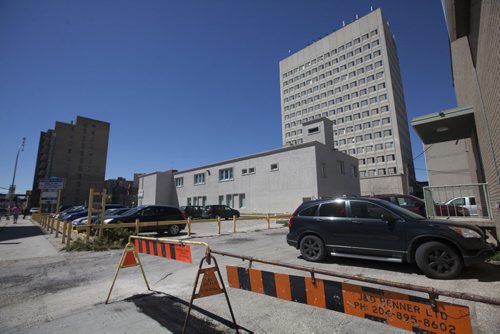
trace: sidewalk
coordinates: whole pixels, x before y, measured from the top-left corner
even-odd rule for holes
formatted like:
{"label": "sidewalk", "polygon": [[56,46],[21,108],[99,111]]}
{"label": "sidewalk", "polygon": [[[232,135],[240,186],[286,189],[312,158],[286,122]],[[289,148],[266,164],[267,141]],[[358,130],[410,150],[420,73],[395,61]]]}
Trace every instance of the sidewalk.
{"label": "sidewalk", "polygon": [[58,254],[58,250],[47,240],[45,235],[38,225],[33,224],[29,218],[25,219],[21,216],[18,220],[17,224],[13,224],[13,219],[7,220],[4,217],[0,222],[0,261],[14,260],[50,256]]}

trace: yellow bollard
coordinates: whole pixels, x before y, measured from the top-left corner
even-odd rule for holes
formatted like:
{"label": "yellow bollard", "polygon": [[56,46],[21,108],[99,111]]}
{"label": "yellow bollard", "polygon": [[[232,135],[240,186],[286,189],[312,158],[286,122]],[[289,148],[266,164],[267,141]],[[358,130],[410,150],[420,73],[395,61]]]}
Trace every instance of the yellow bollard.
{"label": "yellow bollard", "polygon": [[270,217],[269,212],[266,216],[267,223],[268,225],[268,229],[270,229]]}
{"label": "yellow bollard", "polygon": [[233,233],[236,233],[236,219],[237,219],[236,215],[233,215]]}
{"label": "yellow bollard", "polygon": [[67,231],[66,246],[69,247],[70,245],[71,238],[73,226],[71,222],[68,222]]}
{"label": "yellow bollard", "polygon": [[57,238],[59,234],[60,223],[59,219],[56,219],[56,233],[55,237]]}
{"label": "yellow bollard", "polygon": [[221,223],[220,216],[217,216],[217,234],[221,234]]}
{"label": "yellow bollard", "polygon": [[189,238],[191,234],[191,217],[188,217],[187,222],[187,234]]}
{"label": "yellow bollard", "polygon": [[62,238],[62,244],[64,244],[66,239],[67,223],[67,221],[63,221],[63,225]]}

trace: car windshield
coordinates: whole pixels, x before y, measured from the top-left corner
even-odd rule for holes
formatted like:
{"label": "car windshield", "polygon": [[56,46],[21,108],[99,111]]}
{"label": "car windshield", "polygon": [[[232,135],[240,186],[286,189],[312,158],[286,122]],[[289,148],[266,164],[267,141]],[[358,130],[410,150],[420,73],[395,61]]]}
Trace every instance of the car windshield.
{"label": "car windshield", "polygon": [[391,209],[392,211],[406,219],[415,219],[419,220],[426,219],[426,218],[409,210],[403,208],[393,203],[384,201],[383,205]]}

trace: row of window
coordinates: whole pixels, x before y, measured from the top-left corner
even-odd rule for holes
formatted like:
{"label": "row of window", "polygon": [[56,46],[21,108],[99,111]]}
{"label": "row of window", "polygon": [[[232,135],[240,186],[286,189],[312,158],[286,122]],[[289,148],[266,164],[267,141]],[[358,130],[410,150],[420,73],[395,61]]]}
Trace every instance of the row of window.
{"label": "row of window", "polygon": [[[360,113],[356,113],[342,118],[332,120],[335,125],[346,123],[370,116],[377,115],[379,111],[384,112],[389,112],[389,106],[383,106],[380,108],[374,108],[370,110],[366,110]],[[285,124],[285,129],[286,129],[301,125],[301,124],[314,119],[318,119],[322,117],[328,117],[331,119],[333,115],[344,112],[345,109],[340,108],[341,110],[337,109],[337,113],[335,109],[307,117],[300,120],[290,122]],[[373,120],[371,126],[376,126],[380,125],[381,120]],[[383,118],[385,119],[382,124],[390,124],[390,118]],[[336,133],[334,129],[334,133],[336,136]]]}
{"label": "row of window", "polygon": [[[336,95],[346,90],[351,90],[357,86],[357,82],[351,82],[350,84],[346,84],[341,87],[337,87],[336,89],[332,89],[299,102],[298,101],[299,105],[307,104],[328,97],[332,95]],[[386,83],[384,82],[379,83],[379,84],[371,86],[367,88],[360,89],[359,91],[351,92],[350,94],[346,94],[341,97],[345,97],[345,100],[348,100],[364,96],[364,95],[376,92],[378,90],[382,90],[386,88]],[[314,106],[305,109],[301,110],[287,114],[291,118],[299,116],[303,113],[314,110]],[[289,111],[290,108],[285,107],[285,111]],[[372,102],[376,102],[374,99]]]}
{"label": "row of window", "polygon": [[[366,41],[371,37],[378,35],[378,30],[374,28],[374,30],[361,36],[354,39],[332,50],[327,52],[320,56],[297,67],[287,72],[282,75],[283,79],[288,77],[298,72],[305,70],[310,67],[316,64],[329,59],[329,58],[348,50],[352,47]],[[344,56],[345,57],[340,59],[346,59],[348,53],[351,56],[356,53],[358,53],[361,48],[357,48],[354,52],[349,52],[345,55],[340,56],[340,57]],[[374,41],[376,41],[375,45],[379,45],[378,39]],[[370,45],[370,43],[365,44],[361,47],[365,47],[366,45]],[[340,58],[334,58],[338,60]],[[296,78],[292,78],[293,81]]]}
{"label": "row of window", "polygon": [[[332,86],[336,86],[335,88],[335,92],[339,92],[342,90],[351,89],[366,82],[362,81],[359,82],[355,80],[349,83],[350,84],[337,85],[338,83],[347,79],[351,79],[355,77],[375,69],[382,66],[382,62],[381,60],[374,63],[375,64],[370,64],[365,67],[361,67],[346,74],[327,81],[320,84],[284,98],[283,101],[284,104],[300,99],[300,98]],[[318,76],[316,80],[312,79],[301,84],[299,88],[307,86],[313,83],[323,79],[327,78],[332,75],[343,71],[343,67],[339,67],[330,71],[328,71]]]}
{"label": "row of window", "polygon": [[360,176],[362,177],[371,176],[375,176],[392,175],[396,174],[396,167],[392,167],[388,168],[370,169],[366,171],[360,171]]}
{"label": "row of window", "polygon": [[[366,94],[366,93],[362,88],[360,91],[351,93],[352,94],[346,94],[330,100],[324,103],[328,103],[328,105],[338,104],[359,96]],[[358,86],[384,77],[384,71],[380,71],[373,75],[370,75],[364,78],[357,80],[354,86],[354,82],[348,83],[349,87],[353,86],[353,88]],[[294,103],[284,106],[284,111],[286,112],[314,102],[314,96]],[[326,97],[334,94],[337,95],[341,93],[342,91],[341,87],[337,87],[336,89],[328,91],[318,95],[318,99],[326,98]],[[318,108],[319,104],[316,105],[311,108]],[[303,109],[302,112],[303,112],[309,109]],[[374,89],[373,85],[370,89]],[[385,82],[383,86],[385,87]]]}
{"label": "row of window", "polygon": [[375,139],[379,138],[392,136],[392,130],[390,129],[386,129],[388,130],[373,132],[375,133],[370,133],[347,138],[348,139],[341,139],[333,142],[336,147],[339,145],[343,145],[369,140]]}
{"label": "row of window", "polygon": [[383,150],[384,148],[387,150],[391,149],[395,146],[394,145],[392,141],[388,142],[382,143],[379,143],[375,145],[370,145],[353,148],[352,148],[345,152],[346,154],[353,155],[360,154],[376,151]]}
{"label": "row of window", "polygon": [[[220,169],[218,174],[218,178],[219,182],[230,181],[234,179],[234,168],[226,168],[224,169]],[[206,179],[205,173],[194,174],[194,185],[198,185],[205,184],[205,177]],[[254,174],[256,173],[256,167],[251,167],[249,168],[245,168],[241,169],[241,174],[242,176]],[[184,187],[184,177],[175,177],[175,187]],[[270,166],[270,171],[276,171],[280,169],[278,163],[271,163]]]}
{"label": "row of window", "polygon": [[[292,102],[291,96],[293,100],[297,100],[301,97],[323,90],[331,86],[338,88],[339,82],[343,85],[348,84],[350,88],[357,87],[367,83],[367,74],[358,80],[355,77],[365,73],[365,68],[361,67],[357,69],[354,69],[350,72],[336,77],[330,80],[326,81],[323,80],[334,74],[338,73],[340,69],[335,69],[326,72],[320,75],[289,88],[283,90],[283,95],[288,98],[288,102]],[[308,88],[306,87],[322,80],[322,82],[314,86]],[[378,67],[382,66],[382,62],[376,62],[377,66]],[[380,50],[375,54],[380,55]],[[345,83],[343,82],[349,79],[349,82]],[[287,93],[292,94],[287,97]],[[293,94],[294,91],[298,91],[297,93]]]}
{"label": "row of window", "polygon": [[384,162],[395,161],[395,155],[393,154],[389,154],[391,155],[381,156],[371,157],[367,158],[359,159],[359,164],[362,165],[368,164],[372,164],[376,162],[379,163]]}

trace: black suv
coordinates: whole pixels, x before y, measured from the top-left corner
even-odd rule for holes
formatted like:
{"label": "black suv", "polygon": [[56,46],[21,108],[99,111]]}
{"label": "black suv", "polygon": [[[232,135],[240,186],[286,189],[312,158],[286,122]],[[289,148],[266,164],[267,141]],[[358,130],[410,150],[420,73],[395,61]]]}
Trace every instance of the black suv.
{"label": "black suv", "polygon": [[[104,220],[104,224],[127,223],[133,223],[137,218],[141,222],[153,222],[173,220],[184,220],[185,218],[182,212],[178,208],[169,206],[146,205],[133,208],[118,216],[111,216]],[[141,227],[141,232],[148,232],[167,233],[173,236],[177,235],[185,228],[186,224],[177,224],[173,225],[162,225]]]}
{"label": "black suv", "polygon": [[215,218],[218,216],[225,219],[233,218],[233,216],[240,217],[240,212],[225,205],[209,205],[204,207],[204,209],[202,213],[202,218]]}
{"label": "black suv", "polygon": [[399,262],[415,263],[429,278],[447,279],[457,277],[465,266],[481,263],[495,252],[494,245],[487,243],[484,233],[475,226],[442,220],[429,220],[417,214],[386,201],[372,198],[356,197],[344,197],[336,199],[320,200],[306,202],[299,206],[290,219],[287,243],[299,249],[304,259],[308,261],[321,261],[328,255],[344,257]]}
{"label": "black suv", "polygon": [[197,218],[201,218],[204,207],[203,206],[189,205],[187,206],[181,206],[180,209],[184,214],[187,217]]}

